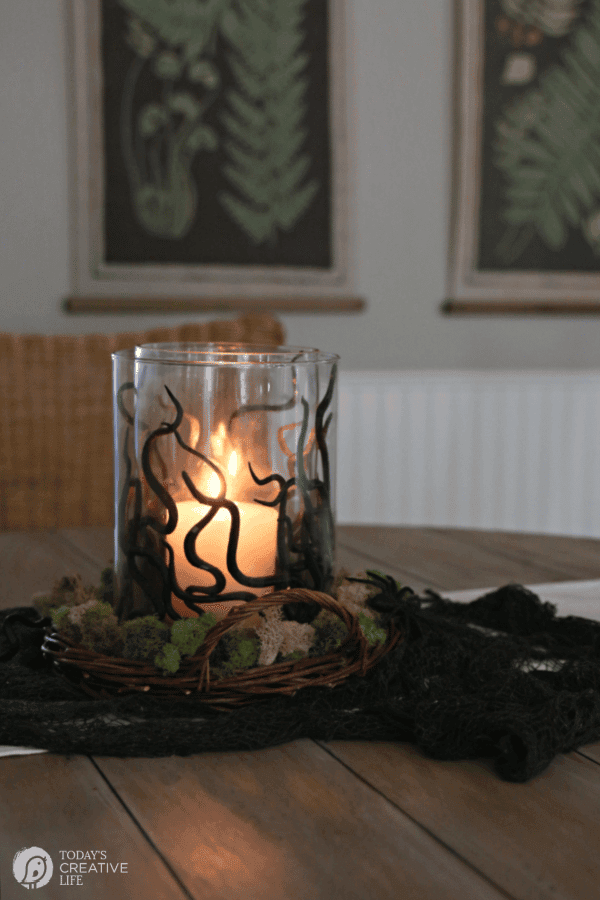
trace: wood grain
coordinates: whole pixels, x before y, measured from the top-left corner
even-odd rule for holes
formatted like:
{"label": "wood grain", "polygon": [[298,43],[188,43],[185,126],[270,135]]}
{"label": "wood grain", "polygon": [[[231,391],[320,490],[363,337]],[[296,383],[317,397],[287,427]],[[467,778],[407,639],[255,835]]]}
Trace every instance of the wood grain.
{"label": "wood grain", "polygon": [[[12,860],[17,851],[24,847],[38,846],[47,851],[53,860],[54,873],[49,884],[40,889],[40,897],[50,900],[63,900],[69,890],[85,900],[111,900],[128,897],[150,897],[154,900],[183,900],[187,895],[88,758],[80,757],[40,756],[4,758],[0,760],[0,888],[2,900],[23,900],[23,887],[12,877]],[[107,862],[128,864],[126,873],[84,873],[80,885],[60,885],[61,851],[104,850]]]}
{"label": "wood grain", "polygon": [[[111,564],[114,554],[112,529],[99,527],[63,529],[57,534],[76,551],[102,568]],[[352,572],[356,572],[373,566],[375,561],[373,557],[360,552],[357,547],[360,543],[355,534],[355,529],[349,526],[339,526],[337,530],[337,566]],[[391,561],[394,555],[390,552],[386,570],[402,580],[412,579],[411,584],[420,589],[431,585],[426,579],[418,579],[412,571]]]}
{"label": "wood grain", "polygon": [[580,748],[579,753],[589,759],[599,764],[600,764],[600,743],[593,743]]}
{"label": "wood grain", "polygon": [[114,556],[114,537],[112,528],[96,526],[61,529],[60,537],[64,540],[84,557],[92,561],[102,569],[113,564]]}
{"label": "wood grain", "polygon": [[557,758],[543,774],[525,785],[502,782],[486,765],[475,762],[441,762],[426,759],[410,746],[383,743],[333,742],[326,745],[333,755],[396,804],[404,811],[513,897],[536,900],[598,900],[599,889],[600,830],[597,825],[600,808],[600,767],[576,754]]}
{"label": "wood grain", "polygon": [[7,532],[0,534],[0,555],[2,576],[0,580],[0,608],[29,605],[33,594],[51,589],[55,581],[65,575],[80,574],[86,583],[97,583],[100,571],[97,564],[85,556],[61,537],[60,533],[44,532]]}
{"label": "wood grain", "polygon": [[[569,580],[600,578],[600,540],[561,536],[455,529],[344,525],[337,528],[337,561],[339,566],[355,572],[367,568],[379,568],[420,590],[429,587],[441,590],[451,590],[492,586],[513,581],[528,584]],[[67,562],[72,566],[81,558],[81,566],[91,573],[110,564],[113,557],[113,529],[99,527],[62,529],[52,537],[52,547],[63,547]],[[43,544],[48,536],[42,533],[33,535],[32,549]],[[25,548],[28,536],[19,533],[11,539]],[[8,535],[0,535],[0,555],[3,540],[11,541]],[[23,561],[24,549],[18,560]]]}
{"label": "wood grain", "polygon": [[338,544],[337,553],[337,570],[345,570],[349,573],[356,573],[371,570],[379,571],[392,576],[402,584],[410,586],[415,592],[420,592],[432,587],[431,579],[426,577],[420,577],[406,567],[386,562],[363,553],[353,548]]}
{"label": "wood grain", "polygon": [[440,306],[441,312],[447,315],[532,315],[596,316],[600,314],[600,300],[552,300],[541,298],[532,300],[463,300],[447,299]]}
{"label": "wood grain", "polygon": [[580,579],[584,580],[600,578],[600,540],[592,538],[577,538],[555,535],[501,532],[494,532],[471,529],[436,529],[434,531],[470,548],[477,547],[508,561],[535,567],[554,574],[550,581]]}
{"label": "wood grain", "polygon": [[453,590],[492,586],[513,582],[525,584],[581,579],[600,578],[600,541],[547,535],[513,535],[495,532],[478,532],[447,529],[371,526],[345,526],[338,541],[345,552],[357,552],[363,560],[370,559],[372,567],[385,569],[392,566],[418,581],[425,581],[430,587],[442,590]]}
{"label": "wood grain", "polygon": [[286,295],[195,297],[121,297],[69,296],[62,302],[65,312],[74,313],[155,312],[163,313],[182,312],[223,312],[233,310],[248,312],[277,311],[282,313],[286,312],[337,313],[360,312],[367,306],[364,298],[353,295],[346,295],[319,293],[317,288],[314,296],[299,296],[292,290]]}
{"label": "wood grain", "polygon": [[[114,792],[86,758],[40,756],[0,760],[0,873],[2,897],[20,896],[23,888],[7,879],[15,839],[19,847],[38,844],[50,852],[102,844],[112,858],[131,852],[130,873],[121,895],[109,881],[100,882],[83,897],[136,896],[151,885],[151,897],[324,899],[423,898],[434,900],[511,897],[532,900],[589,900],[599,897],[600,743],[582,748],[580,753],[558,758],[546,772],[525,786],[503,783],[483,762],[432,762],[405,745],[335,742],[321,746],[304,740],[254,753],[209,754],[187,758],[125,760],[104,758],[95,760]],[[457,530],[344,526],[338,529],[338,562],[353,571],[368,567],[381,568],[421,589],[426,586],[449,590],[518,581],[530,583],[600,577],[600,541],[559,537]],[[61,575],[77,572],[94,582],[112,554],[112,529],[86,528],[53,533],[0,534],[0,558],[3,563],[2,606],[20,605]],[[57,896],[58,885],[48,885],[45,896]]]}
{"label": "wood grain", "polygon": [[473,896],[485,900],[503,896],[385,799],[348,772],[325,751],[305,739],[280,747],[249,753],[211,754],[183,759],[96,759],[100,767],[156,846],[170,860],[177,874],[193,897],[215,900],[309,900],[350,900],[424,898],[451,900]]}

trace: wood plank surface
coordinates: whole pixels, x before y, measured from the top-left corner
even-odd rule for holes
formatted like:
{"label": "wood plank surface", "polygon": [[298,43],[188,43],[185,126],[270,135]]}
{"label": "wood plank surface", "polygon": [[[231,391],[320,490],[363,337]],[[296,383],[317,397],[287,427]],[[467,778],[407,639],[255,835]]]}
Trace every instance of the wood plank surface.
{"label": "wood plank surface", "polygon": [[582,755],[591,760],[599,764],[600,764],[600,742],[591,744],[582,747],[579,751]]}
{"label": "wood plank surface", "polygon": [[338,546],[346,555],[356,553],[362,564],[371,559],[371,567],[403,572],[409,584],[414,581],[439,590],[453,590],[492,586],[513,582],[529,584],[570,580],[600,578],[600,540],[548,535],[529,535],[447,529],[371,526],[344,526],[339,532]]}
{"label": "wood plank surface", "polygon": [[[367,568],[379,568],[405,581],[417,590],[429,587],[440,591],[493,586],[513,581],[527,584],[568,580],[600,578],[600,541],[551,535],[534,535],[470,530],[379,526],[339,526],[337,542],[338,565],[354,572]],[[110,564],[113,557],[113,529],[98,527],[59,530],[55,533],[0,533],[0,559],[9,560],[3,567],[4,577],[0,593],[0,605],[7,606],[13,596],[28,597],[31,593],[48,588],[55,578],[78,571],[86,581],[98,579],[100,570]]]}
{"label": "wood plank surface", "polygon": [[596,900],[600,895],[600,767],[576,754],[558,757],[545,772],[525,785],[503,782],[484,764],[470,761],[442,762],[427,759],[410,746],[383,743],[349,742],[332,742],[325,745],[333,755],[441,840],[514,897],[532,900]]}
{"label": "wood plank surface", "polygon": [[86,557],[75,547],[66,542],[59,532],[8,532],[0,534],[0,556],[1,566],[0,589],[0,608],[4,609],[16,606],[25,606],[29,604],[33,594],[50,589],[55,581],[65,575],[80,574],[86,583],[96,583],[100,572],[98,565]]}
{"label": "wood plank surface", "polygon": [[114,534],[112,528],[104,527],[87,527],[83,528],[74,528],[62,529],[59,533],[62,539],[81,553],[83,557],[93,562],[102,569],[113,564],[114,560]]}
{"label": "wood plank surface", "polygon": [[[482,762],[439,762],[425,759],[408,745],[336,742],[321,745],[303,740],[252,753],[204,754],[187,758],[135,759],[36,756],[0,760],[0,897],[21,897],[22,889],[9,874],[12,857],[20,847],[38,845],[53,855],[63,849],[105,849],[113,862],[131,853],[130,875],[118,885],[106,879],[78,891],[86,898],[147,896],[150,884],[152,898],[287,898],[447,900],[462,897],[544,900],[596,900],[600,895],[600,743],[556,760],[546,772],[526,785],[505,784]],[[515,581],[530,583],[600,578],[600,541],[548,536],[422,528],[342,526],[338,531],[338,563],[355,572],[371,566],[389,572],[419,590],[429,586],[441,591],[485,587]],[[49,588],[56,577],[77,572],[93,583],[112,556],[112,530],[88,528],[56,532],[0,535],[0,558],[3,576],[0,606],[25,605],[33,592]],[[44,896],[55,897],[64,888],[55,883],[44,888]]]}
{"label": "wood plank surface", "polygon": [[[84,900],[114,900],[118,898],[148,897],[152,900],[183,900],[187,894],[90,760],[83,756],[39,756],[0,758],[0,895],[3,900],[23,900],[23,887],[12,877],[13,856],[24,847],[40,847],[50,855],[55,869],[50,882],[39,890],[39,897],[60,900],[71,891]],[[94,850],[105,851],[105,861],[113,865],[126,864],[126,872],[103,871],[82,873],[80,884],[60,884],[61,873],[60,866],[69,862],[65,853],[78,850],[85,852]]]}
{"label": "wood plank surface", "polygon": [[480,548],[511,563],[516,562],[546,570],[550,570],[558,576],[548,579],[554,581],[575,578],[588,580],[600,577],[600,543],[599,539],[494,531],[485,531],[470,529],[443,529],[435,528],[435,532],[446,537],[451,537],[453,543],[459,543],[470,548]]}
{"label": "wood plank surface", "polygon": [[168,858],[192,897],[214,900],[333,900],[395,900],[399,898],[459,900],[474,897],[484,900],[505,896],[384,798],[363,783],[314,743],[303,739],[284,746],[250,753],[210,754],[182,759],[95,759],[100,767],[159,851]]}

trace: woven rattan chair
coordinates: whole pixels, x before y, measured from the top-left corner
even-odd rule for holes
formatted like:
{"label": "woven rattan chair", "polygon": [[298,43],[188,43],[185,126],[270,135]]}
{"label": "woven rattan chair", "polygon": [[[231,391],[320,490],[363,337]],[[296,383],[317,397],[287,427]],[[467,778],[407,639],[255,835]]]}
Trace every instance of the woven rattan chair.
{"label": "woven rattan chair", "polygon": [[111,525],[114,517],[113,499],[111,352],[141,343],[160,341],[242,342],[270,344],[284,344],[284,330],[277,320],[267,314],[248,314],[237,319],[109,335],[55,336],[0,334],[0,530],[27,530],[94,525]]}

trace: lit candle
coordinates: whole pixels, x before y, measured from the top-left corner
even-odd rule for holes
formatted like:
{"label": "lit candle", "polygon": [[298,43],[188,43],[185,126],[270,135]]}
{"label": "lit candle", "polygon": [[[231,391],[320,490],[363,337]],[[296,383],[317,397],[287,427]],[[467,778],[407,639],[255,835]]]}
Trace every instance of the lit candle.
{"label": "lit candle", "polygon": [[[238,567],[243,574],[252,578],[271,576],[275,571],[277,547],[277,511],[254,502],[234,501],[240,515],[240,528],[236,559]],[[187,534],[209,511],[210,507],[194,499],[177,502],[178,523],[169,539],[174,555],[175,572],[178,584],[183,590],[193,586],[212,586],[215,580],[209,573],[192,565],[185,556],[184,541]],[[220,508],[210,522],[198,533],[195,544],[196,552],[199,557],[219,569],[226,577],[225,592],[242,591],[263,594],[272,589],[249,587],[238,582],[228,570],[226,559],[231,527],[231,516],[227,508]],[[244,601],[228,601],[206,604],[202,604],[203,595],[198,595],[197,600],[198,605],[220,618],[227,614],[230,608]],[[207,496],[216,497],[219,492],[220,484],[218,476],[213,471],[200,491]],[[175,610],[183,617],[191,617],[197,615],[181,600],[173,595],[172,603]],[[237,456],[234,450],[231,454],[227,468],[230,476],[235,476],[237,468]]]}

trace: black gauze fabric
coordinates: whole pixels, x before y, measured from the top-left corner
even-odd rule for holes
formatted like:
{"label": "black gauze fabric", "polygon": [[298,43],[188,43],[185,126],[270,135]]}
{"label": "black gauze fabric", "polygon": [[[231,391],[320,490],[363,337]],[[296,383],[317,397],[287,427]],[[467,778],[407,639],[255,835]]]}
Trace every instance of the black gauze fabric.
{"label": "black gauze fabric", "polygon": [[467,604],[451,602],[430,591],[420,598],[407,588],[398,589],[393,579],[378,579],[379,593],[368,602],[386,620],[393,619],[403,631],[405,639],[364,677],[352,676],[336,688],[309,687],[298,691],[295,696],[266,699],[244,708],[218,713],[191,698],[163,700],[137,693],[108,700],[92,700],[63,676],[55,673],[41,654],[42,629],[25,625],[39,618],[32,608],[3,611],[2,618],[16,612],[0,637],[0,744],[32,746],[64,754],[76,753],[121,756],[188,755],[205,751],[248,750],[283,744],[296,738],[412,741],[425,755],[443,760],[489,758],[500,778],[521,783],[542,772],[555,756],[600,738],[600,623],[577,617],[556,617],[554,608],[520,585],[508,585]]}

